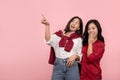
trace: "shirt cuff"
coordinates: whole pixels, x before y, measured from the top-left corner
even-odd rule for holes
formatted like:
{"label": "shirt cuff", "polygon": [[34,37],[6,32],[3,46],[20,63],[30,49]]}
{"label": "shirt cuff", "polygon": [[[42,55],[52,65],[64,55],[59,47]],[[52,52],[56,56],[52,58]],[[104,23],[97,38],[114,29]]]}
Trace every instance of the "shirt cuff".
{"label": "shirt cuff", "polygon": [[50,45],[51,41],[51,40],[46,41],[44,38],[44,42],[49,45]]}

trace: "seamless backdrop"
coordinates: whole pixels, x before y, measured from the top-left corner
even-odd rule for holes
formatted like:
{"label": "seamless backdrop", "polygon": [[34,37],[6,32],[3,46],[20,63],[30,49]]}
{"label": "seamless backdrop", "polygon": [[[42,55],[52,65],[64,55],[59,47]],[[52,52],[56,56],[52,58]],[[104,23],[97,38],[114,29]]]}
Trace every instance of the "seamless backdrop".
{"label": "seamless backdrop", "polygon": [[50,80],[51,78],[52,68],[53,66],[48,64],[49,48],[49,46],[45,44],[44,39],[44,25],[40,24],[41,14],[44,14],[49,21],[51,26],[51,33],[53,33],[56,31],[60,29],[64,29],[69,19],[73,17],[74,16],[78,16],[82,18],[85,26],[86,22],[90,19],[98,19],[101,24],[103,30],[103,34],[105,38],[106,49],[103,57],[101,62],[101,66],[103,71],[103,80],[120,80],[120,75],[119,77],[120,71],[120,47],[119,49],[120,43],[120,35],[119,37],[120,31],[120,1],[118,0],[0,0],[0,80]]}

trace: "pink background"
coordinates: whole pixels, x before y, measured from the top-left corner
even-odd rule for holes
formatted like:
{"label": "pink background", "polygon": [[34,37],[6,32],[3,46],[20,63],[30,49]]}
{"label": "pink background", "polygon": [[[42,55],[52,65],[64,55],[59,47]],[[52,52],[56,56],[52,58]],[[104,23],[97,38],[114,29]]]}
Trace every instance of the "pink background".
{"label": "pink background", "polygon": [[105,39],[106,45],[106,49],[103,59],[102,57],[101,65],[103,72],[103,80],[120,80],[120,50],[119,45],[120,47],[120,36],[119,38],[120,30],[120,1],[118,0],[0,0],[0,80],[50,80],[53,66],[47,63],[49,54],[49,46],[44,43],[44,26],[40,23],[41,15],[42,14],[44,14],[50,22],[51,24],[51,33],[52,33],[60,29],[64,29],[65,26],[69,19],[74,16],[80,16],[83,20],[85,25],[88,20],[94,18],[99,20],[102,26],[103,32]]}

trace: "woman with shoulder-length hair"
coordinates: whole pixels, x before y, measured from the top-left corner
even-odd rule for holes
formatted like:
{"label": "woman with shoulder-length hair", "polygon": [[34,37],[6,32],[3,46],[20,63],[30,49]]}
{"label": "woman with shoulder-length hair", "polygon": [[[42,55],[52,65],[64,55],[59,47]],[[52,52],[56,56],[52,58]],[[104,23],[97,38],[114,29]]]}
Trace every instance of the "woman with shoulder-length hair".
{"label": "woman with shoulder-length hair", "polygon": [[54,64],[52,76],[52,80],[78,80],[80,79],[78,63],[81,61],[82,53],[81,55],[82,43],[82,34],[83,24],[82,19],[77,16],[75,16],[69,20],[63,32],[62,30],[61,30],[51,35],[50,34],[50,25],[49,23],[43,15],[42,24],[46,25],[45,26],[45,39],[47,43],[48,44],[52,47],[51,50],[51,52],[49,62],[50,64]]}
{"label": "woman with shoulder-length hair", "polygon": [[103,55],[105,48],[104,37],[102,35],[102,31],[100,23],[96,20],[94,19],[90,20],[89,20],[86,25],[85,28],[85,30],[83,36],[83,46],[82,50],[83,56],[81,64],[82,65],[81,74],[80,80],[102,80],[102,71],[100,65],[100,61]]}

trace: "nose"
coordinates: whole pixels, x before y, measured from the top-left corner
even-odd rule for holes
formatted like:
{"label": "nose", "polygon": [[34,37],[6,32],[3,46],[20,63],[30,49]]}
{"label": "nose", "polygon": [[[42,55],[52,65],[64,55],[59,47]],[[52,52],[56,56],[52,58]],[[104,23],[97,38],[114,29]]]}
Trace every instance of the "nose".
{"label": "nose", "polygon": [[75,24],[76,23],[72,23],[73,27]]}
{"label": "nose", "polygon": [[93,34],[93,30],[89,30],[90,35],[92,32]]}
{"label": "nose", "polygon": [[90,34],[92,31],[93,30],[89,30]]}

